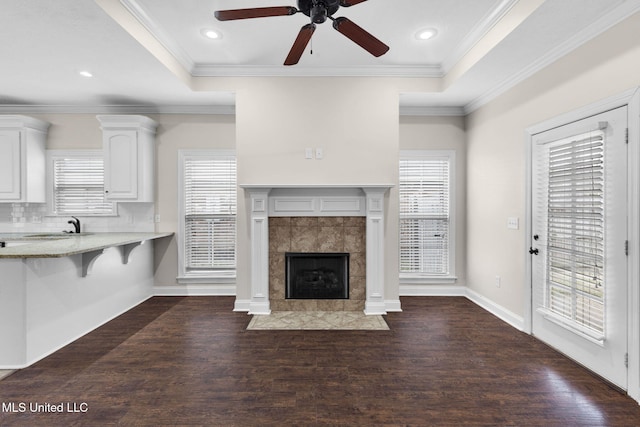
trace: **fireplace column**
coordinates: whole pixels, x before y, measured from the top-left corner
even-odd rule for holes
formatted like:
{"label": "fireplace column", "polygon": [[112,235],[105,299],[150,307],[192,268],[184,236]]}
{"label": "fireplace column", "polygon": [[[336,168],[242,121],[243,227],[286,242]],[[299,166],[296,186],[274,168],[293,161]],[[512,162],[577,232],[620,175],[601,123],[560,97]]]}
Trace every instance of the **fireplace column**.
{"label": "fireplace column", "polygon": [[269,289],[269,240],[268,217],[268,195],[271,189],[269,188],[250,189],[251,227],[250,225],[251,246],[251,299],[249,309],[249,314],[270,314]]}
{"label": "fireplace column", "polygon": [[366,291],[365,314],[370,315],[381,315],[387,313],[384,298],[384,196],[389,187],[364,187],[363,189],[366,195]]}

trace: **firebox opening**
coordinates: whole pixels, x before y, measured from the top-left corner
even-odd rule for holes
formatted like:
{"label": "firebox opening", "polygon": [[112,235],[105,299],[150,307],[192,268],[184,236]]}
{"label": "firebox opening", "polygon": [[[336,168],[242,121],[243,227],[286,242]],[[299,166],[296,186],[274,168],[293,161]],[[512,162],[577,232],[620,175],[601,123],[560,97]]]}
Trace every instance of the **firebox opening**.
{"label": "firebox opening", "polygon": [[285,257],[285,275],[286,291],[285,295],[287,299],[349,299],[349,253],[298,253],[286,252]]}

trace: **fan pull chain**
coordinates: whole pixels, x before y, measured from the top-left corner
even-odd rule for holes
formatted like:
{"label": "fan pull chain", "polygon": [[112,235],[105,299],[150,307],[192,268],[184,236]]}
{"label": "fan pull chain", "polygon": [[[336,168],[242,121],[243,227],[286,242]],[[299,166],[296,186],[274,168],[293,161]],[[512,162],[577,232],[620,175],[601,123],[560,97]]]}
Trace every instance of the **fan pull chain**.
{"label": "fan pull chain", "polygon": [[310,42],[310,55],[313,55],[313,39],[311,39]]}

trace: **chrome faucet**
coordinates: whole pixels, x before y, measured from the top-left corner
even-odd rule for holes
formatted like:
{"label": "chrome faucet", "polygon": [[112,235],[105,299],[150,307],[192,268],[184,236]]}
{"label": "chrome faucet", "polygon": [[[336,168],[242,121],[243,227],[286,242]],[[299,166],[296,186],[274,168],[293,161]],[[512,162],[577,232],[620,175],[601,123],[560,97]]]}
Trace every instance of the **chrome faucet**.
{"label": "chrome faucet", "polygon": [[68,223],[73,225],[75,229],[76,230],[71,232],[80,233],[81,231],[81,225],[80,220],[76,217],[72,216],[73,219],[69,220]]}

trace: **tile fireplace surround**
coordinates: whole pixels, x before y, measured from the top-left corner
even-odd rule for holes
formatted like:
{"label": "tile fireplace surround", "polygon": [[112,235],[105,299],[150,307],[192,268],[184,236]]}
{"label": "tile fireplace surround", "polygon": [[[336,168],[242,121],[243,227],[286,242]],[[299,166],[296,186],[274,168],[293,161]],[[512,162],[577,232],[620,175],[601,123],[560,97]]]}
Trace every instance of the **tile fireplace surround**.
{"label": "tile fireplace surround", "polygon": [[[269,219],[269,292],[272,311],[363,311],[365,306],[365,282],[366,276],[365,217],[273,217]],[[345,300],[341,299],[285,299],[285,252],[349,253],[349,298]]]}
{"label": "tile fireplace surround", "polygon": [[[272,309],[277,311],[308,310],[343,311],[364,310],[365,314],[378,315],[387,313],[384,297],[384,196],[393,185],[379,184],[375,185],[241,185],[250,198],[251,280],[251,300],[248,306],[249,314],[269,314]],[[303,252],[350,252],[352,259],[350,265],[350,298],[346,300],[285,300],[284,295],[284,255],[286,251]]]}

